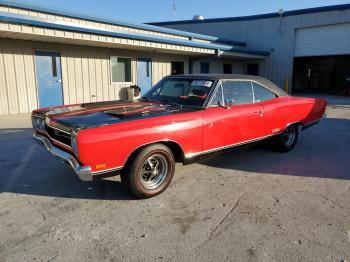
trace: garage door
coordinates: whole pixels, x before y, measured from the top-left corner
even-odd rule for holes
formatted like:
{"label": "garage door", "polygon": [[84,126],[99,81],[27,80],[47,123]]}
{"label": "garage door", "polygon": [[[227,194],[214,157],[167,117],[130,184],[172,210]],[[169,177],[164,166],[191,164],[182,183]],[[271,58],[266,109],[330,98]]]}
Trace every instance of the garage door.
{"label": "garage door", "polygon": [[335,55],[339,55],[350,54],[350,22],[345,24],[341,24],[324,26],[307,28],[297,29],[296,33],[295,56],[299,57],[302,56],[318,56]]}

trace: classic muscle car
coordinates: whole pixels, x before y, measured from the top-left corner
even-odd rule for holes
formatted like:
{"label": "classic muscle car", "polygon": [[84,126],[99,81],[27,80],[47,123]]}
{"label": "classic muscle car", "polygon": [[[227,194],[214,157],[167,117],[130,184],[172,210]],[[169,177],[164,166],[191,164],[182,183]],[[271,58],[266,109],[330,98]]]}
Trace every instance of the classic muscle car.
{"label": "classic muscle car", "polygon": [[54,107],[36,110],[32,112],[33,137],[42,144],[53,154],[72,167],[80,179],[87,181],[111,175],[121,175],[121,181],[138,197],[143,198],[155,196],[165,190],[171,181],[175,170],[175,162],[188,163],[206,154],[266,139],[270,139],[279,151],[288,152],[294,148],[300,131],[320,121],[325,115],[326,101],[322,99],[295,97],[289,95],[267,79],[255,76],[237,75],[222,75],[207,74],[203,75],[181,75],[165,77],[140,99],[136,101],[118,101],[89,103]]}

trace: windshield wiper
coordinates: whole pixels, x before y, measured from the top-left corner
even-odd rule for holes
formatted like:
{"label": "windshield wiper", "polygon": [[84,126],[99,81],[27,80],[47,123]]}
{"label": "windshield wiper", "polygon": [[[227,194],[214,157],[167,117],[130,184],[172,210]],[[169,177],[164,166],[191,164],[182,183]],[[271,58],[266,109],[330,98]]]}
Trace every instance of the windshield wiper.
{"label": "windshield wiper", "polygon": [[187,105],[177,103],[171,100],[167,99],[168,100],[164,100],[161,102],[169,103],[167,104],[178,106],[182,109],[183,107],[192,108],[201,109],[202,107]]}
{"label": "windshield wiper", "polygon": [[147,97],[141,97],[140,100],[145,100],[149,102],[153,102],[155,101]]}

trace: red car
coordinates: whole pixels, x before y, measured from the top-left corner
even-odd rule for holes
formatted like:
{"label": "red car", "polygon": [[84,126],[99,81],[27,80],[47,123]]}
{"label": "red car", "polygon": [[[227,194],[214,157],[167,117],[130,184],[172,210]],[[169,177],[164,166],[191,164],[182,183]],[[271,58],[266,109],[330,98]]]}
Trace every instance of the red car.
{"label": "red car", "polygon": [[188,163],[206,154],[270,138],[278,150],[284,153],[292,150],[296,144],[299,132],[323,119],[325,115],[326,101],[321,99],[294,97],[287,94],[270,81],[260,77],[241,75],[206,75],[182,75],[166,77],[137,101],[115,101],[73,105],[47,108],[33,111],[32,118],[35,139],[44,144],[49,151],[72,167],[81,180],[89,181],[99,177],[120,174],[122,182],[126,184],[137,197],[143,198],[155,196],[167,188],[173,177],[176,162]]}

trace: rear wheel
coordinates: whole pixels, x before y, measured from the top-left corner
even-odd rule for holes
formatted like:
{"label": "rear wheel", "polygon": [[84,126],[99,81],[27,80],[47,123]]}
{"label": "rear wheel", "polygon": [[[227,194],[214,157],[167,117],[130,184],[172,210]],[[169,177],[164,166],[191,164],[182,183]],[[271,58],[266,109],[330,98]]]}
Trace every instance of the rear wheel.
{"label": "rear wheel", "polygon": [[174,156],[169,148],[161,144],[155,144],[144,148],[137,152],[126,168],[126,172],[121,177],[122,183],[126,185],[137,198],[148,198],[159,194],[167,188],[171,181],[174,174],[175,164]]}
{"label": "rear wheel", "polygon": [[299,134],[298,126],[296,125],[289,125],[282,134],[275,138],[275,141],[276,149],[281,152],[288,152],[292,150],[295,146],[297,142],[298,138],[298,132]]}

